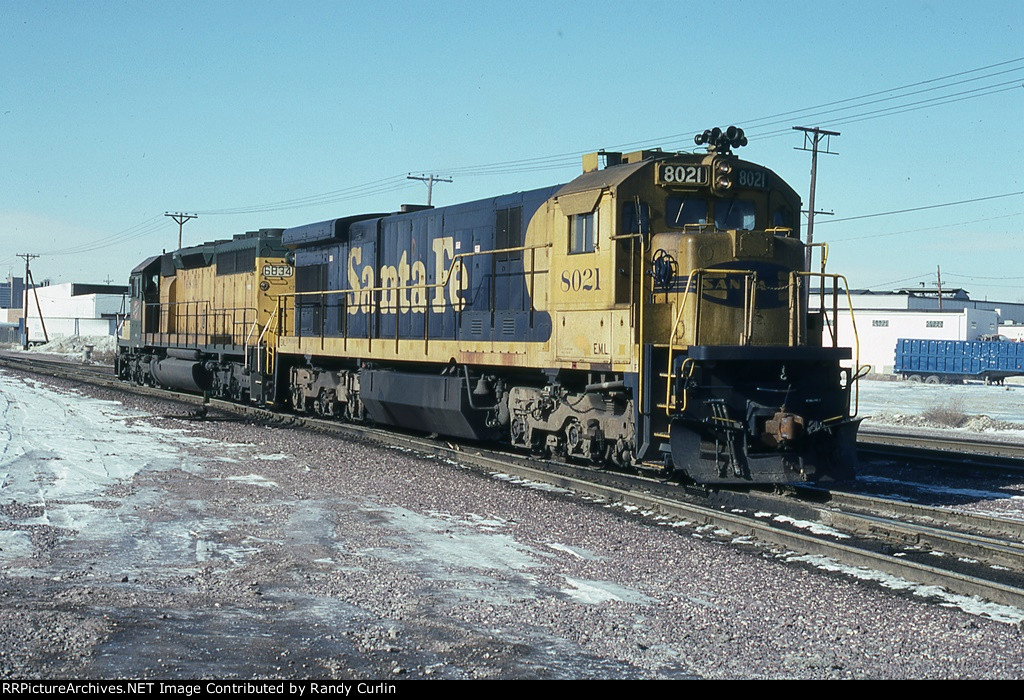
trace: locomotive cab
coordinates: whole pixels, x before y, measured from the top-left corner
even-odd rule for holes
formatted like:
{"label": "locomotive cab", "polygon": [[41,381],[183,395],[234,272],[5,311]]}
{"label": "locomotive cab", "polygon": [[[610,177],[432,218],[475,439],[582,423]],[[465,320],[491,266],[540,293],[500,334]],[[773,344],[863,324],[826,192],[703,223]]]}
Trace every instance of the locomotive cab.
{"label": "locomotive cab", "polygon": [[731,134],[706,132],[707,154],[657,154],[650,158],[650,171],[618,190],[622,205],[620,238],[636,236],[644,249],[641,340],[646,365],[640,369],[640,423],[650,443],[638,451],[648,461],[662,460],[701,483],[786,482],[852,477],[857,419],[851,417],[850,394],[855,372],[840,363],[853,357],[850,348],[822,347],[820,316],[809,315],[805,298],[812,279],[823,289],[833,275],[805,270],[805,247],[798,236],[799,195],[770,170],[734,157],[731,148],[741,145],[742,131]]}

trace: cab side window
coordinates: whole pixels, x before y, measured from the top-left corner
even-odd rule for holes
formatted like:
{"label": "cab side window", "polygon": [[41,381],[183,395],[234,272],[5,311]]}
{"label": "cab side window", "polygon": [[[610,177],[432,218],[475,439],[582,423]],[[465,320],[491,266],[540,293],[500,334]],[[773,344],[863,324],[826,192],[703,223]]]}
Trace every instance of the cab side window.
{"label": "cab side window", "polygon": [[640,233],[650,233],[650,209],[648,204],[644,202],[626,201],[622,207],[620,235],[624,235]]}
{"label": "cab side window", "polygon": [[569,235],[569,253],[573,254],[594,252],[595,248],[597,219],[597,211],[584,214],[577,214],[569,217],[570,228]]}

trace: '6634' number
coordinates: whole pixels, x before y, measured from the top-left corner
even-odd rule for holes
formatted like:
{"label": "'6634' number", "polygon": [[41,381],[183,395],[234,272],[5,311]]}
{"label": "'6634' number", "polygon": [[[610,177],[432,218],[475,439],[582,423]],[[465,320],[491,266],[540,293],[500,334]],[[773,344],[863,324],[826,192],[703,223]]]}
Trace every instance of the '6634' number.
{"label": "'6634' number", "polygon": [[570,270],[564,270],[561,274],[561,289],[566,292],[571,291],[575,292],[600,290],[600,281],[599,268],[595,267]]}

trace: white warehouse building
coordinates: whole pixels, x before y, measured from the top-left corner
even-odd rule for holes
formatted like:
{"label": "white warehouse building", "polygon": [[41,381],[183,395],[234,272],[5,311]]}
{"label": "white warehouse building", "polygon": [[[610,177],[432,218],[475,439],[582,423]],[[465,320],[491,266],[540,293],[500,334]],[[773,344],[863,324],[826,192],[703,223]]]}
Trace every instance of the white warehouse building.
{"label": "white warehouse building", "polygon": [[[856,321],[856,335],[844,300],[841,296],[838,318],[839,346],[859,347],[859,364],[871,365],[873,374],[892,374],[894,365],[897,339],[972,340],[1003,334],[1014,340],[1018,339],[1015,329],[1024,328],[1024,304],[1007,302],[974,301],[964,289],[946,289],[938,289],[904,289],[892,292],[875,292],[863,290],[849,290]],[[823,344],[832,345],[831,325],[835,323],[829,309],[829,321],[823,332]],[[818,294],[816,289],[810,296],[812,310],[818,308]]]}
{"label": "white warehouse building", "polygon": [[[949,340],[976,340],[984,336],[998,333],[998,316],[995,311],[982,309],[966,308],[949,311],[914,311],[854,308],[857,334],[855,336],[850,314],[841,310],[838,317],[839,346],[856,347],[859,339],[859,365],[871,365],[873,374],[892,374],[897,340],[903,338]],[[830,345],[832,341],[830,329],[826,328],[823,333],[823,344]]]}
{"label": "white warehouse building", "polygon": [[[80,335],[89,336],[116,335],[118,318],[126,312],[125,306],[128,287],[121,285],[105,285],[66,283],[36,288],[29,296],[27,323],[30,344],[45,342],[43,327],[45,324],[45,336],[52,340],[56,338]],[[40,321],[40,311],[42,315],[42,325]]]}

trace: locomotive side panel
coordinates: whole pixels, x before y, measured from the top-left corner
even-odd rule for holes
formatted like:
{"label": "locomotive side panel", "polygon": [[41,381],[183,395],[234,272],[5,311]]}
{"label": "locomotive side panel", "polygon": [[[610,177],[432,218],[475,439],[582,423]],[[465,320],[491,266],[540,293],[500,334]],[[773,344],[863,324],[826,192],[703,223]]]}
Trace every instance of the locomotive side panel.
{"label": "locomotive side panel", "polygon": [[[527,348],[544,343],[551,333],[551,319],[530,300],[542,286],[536,281],[547,273],[536,268],[537,252],[523,247],[524,231],[535,208],[546,200],[546,190],[438,209],[390,215],[339,227],[329,240],[310,241],[301,231],[285,231],[284,241],[294,246],[300,281],[295,299],[282,299],[282,306],[291,321],[285,325],[278,351],[287,356],[320,355],[329,358],[358,358],[386,362],[416,361],[439,364],[466,357],[503,364],[530,365]],[[338,310],[332,316],[341,322],[314,322],[319,308]],[[507,344],[525,342],[527,347],[510,349]]]}

